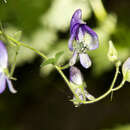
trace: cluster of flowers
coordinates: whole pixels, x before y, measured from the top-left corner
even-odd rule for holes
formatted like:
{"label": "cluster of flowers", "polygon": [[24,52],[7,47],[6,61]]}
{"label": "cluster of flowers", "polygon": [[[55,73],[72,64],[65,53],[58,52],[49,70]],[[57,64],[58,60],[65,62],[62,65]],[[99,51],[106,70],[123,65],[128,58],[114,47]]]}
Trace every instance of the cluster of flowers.
{"label": "cluster of flowers", "polygon": [[[86,85],[84,81],[83,77],[80,70],[76,67],[74,66],[79,55],[80,62],[82,66],[86,69],[90,67],[92,63],[87,53],[87,51],[89,51],[97,49],[99,46],[99,42],[97,34],[89,27],[88,27],[84,21],[82,21],[82,11],[79,9],[77,9],[74,13],[71,20],[70,25],[70,38],[68,44],[69,49],[73,52],[73,55],[69,62],[70,68],[70,82],[72,91],[74,95],[73,99],[71,101],[77,106],[83,103],[81,102],[84,101],[89,100],[93,100],[96,98],[86,91]],[[1,93],[5,90],[6,86],[6,82],[8,85],[8,87],[11,93],[15,93],[18,92],[14,89],[10,79],[11,79],[11,76],[8,70],[8,54],[5,45],[0,40],[0,93]],[[124,63],[122,67],[123,77],[125,80],[126,81],[130,82],[130,56]],[[118,59],[118,55],[111,41],[109,47],[108,56],[109,60],[113,62],[117,60]]]}
{"label": "cluster of flowers", "polygon": [[[70,68],[70,82],[73,83],[72,85],[75,91],[75,93],[81,101],[86,101],[86,99],[90,100],[94,100],[95,98],[90,94],[86,91],[86,85],[83,80],[82,75],[79,69],[75,67],[74,66],[74,65],[76,62],[77,57],[79,56],[80,62],[83,67],[87,69],[88,68],[92,65],[91,61],[87,53],[86,52],[90,50],[94,50],[98,48],[99,46],[99,42],[97,34],[89,27],[88,27],[84,21],[82,21],[82,13],[80,9],[76,10],[72,17],[70,24],[70,33],[71,35],[68,44],[70,51],[73,51],[73,55],[69,63],[71,67]],[[122,68],[123,76],[124,78],[125,76],[126,81],[130,81],[130,58],[128,58],[124,63]],[[113,62],[113,61],[117,60],[117,52],[113,45],[111,41],[110,42],[108,56],[109,60]],[[81,102],[76,101],[76,97],[74,96],[72,101],[75,105],[79,105],[83,103]],[[76,85],[73,85],[74,84]]]}
{"label": "cluster of flowers", "polygon": [[[94,97],[86,91],[86,84],[84,84],[83,78],[81,73],[79,69],[76,67],[74,67],[74,65],[76,62],[78,56],[79,56],[80,62],[82,66],[86,69],[90,67],[92,63],[87,53],[87,51],[91,50],[95,50],[99,45],[98,37],[96,33],[89,27],[86,24],[86,22],[82,21],[82,13],[81,9],[79,9],[75,11],[72,17],[70,24],[70,36],[71,34],[68,44],[68,48],[69,46],[70,51],[73,51],[73,55],[69,63],[71,67],[70,68],[70,81],[74,89],[76,94],[79,98],[82,101],[86,101],[86,98],[90,100],[94,100]],[[73,99],[73,103],[76,104],[76,98],[74,95]],[[77,101],[77,105],[79,105],[78,103]],[[73,85],[74,83],[75,85],[75,86]]]}

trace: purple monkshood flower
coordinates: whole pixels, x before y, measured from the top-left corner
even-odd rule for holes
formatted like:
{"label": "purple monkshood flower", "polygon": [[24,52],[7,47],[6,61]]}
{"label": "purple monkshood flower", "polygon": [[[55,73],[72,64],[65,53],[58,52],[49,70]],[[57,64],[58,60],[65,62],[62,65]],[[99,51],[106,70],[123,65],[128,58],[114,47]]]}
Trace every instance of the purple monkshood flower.
{"label": "purple monkshood flower", "polygon": [[[80,58],[80,62],[84,68],[88,69],[91,65],[91,61],[87,53],[85,52],[88,50],[96,50],[94,49],[98,48],[99,44],[98,37],[96,33],[89,27],[88,27],[84,21],[82,21],[82,13],[81,9],[77,9],[74,13],[71,20],[70,25],[70,36],[71,34],[68,44],[68,46],[71,51],[73,51],[73,55],[71,59],[70,60],[70,64],[71,66],[75,64],[76,62],[77,57],[79,56]],[[76,42],[74,46],[74,41],[76,41]]]}
{"label": "purple monkshood flower", "polygon": [[6,82],[8,85],[8,87],[11,93],[16,93],[16,90],[14,89],[10,79],[8,77],[8,73],[7,75],[8,70],[7,66],[8,68],[8,54],[6,49],[3,43],[0,41],[0,94],[4,91],[6,87]]}
{"label": "purple monkshood flower", "polygon": [[[75,92],[75,93],[79,98],[81,101],[86,101],[86,97],[88,100],[94,100],[95,99],[94,96],[93,96],[89,93],[86,91],[86,83],[85,85],[84,80],[81,72],[77,67],[71,66],[70,69],[70,80],[71,86]],[[77,101],[75,96],[74,96],[72,101],[73,101],[74,104],[78,106],[78,105],[83,103],[79,102],[81,103],[77,102]]]}

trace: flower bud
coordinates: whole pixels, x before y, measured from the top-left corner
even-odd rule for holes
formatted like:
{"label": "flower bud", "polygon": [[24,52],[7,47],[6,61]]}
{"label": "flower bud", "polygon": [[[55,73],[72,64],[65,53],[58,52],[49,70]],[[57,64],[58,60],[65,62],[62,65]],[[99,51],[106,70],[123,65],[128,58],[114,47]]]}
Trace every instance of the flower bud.
{"label": "flower bud", "polygon": [[79,69],[73,66],[71,67],[70,68],[70,81],[77,85],[82,85],[83,83],[83,78],[81,73]]}
{"label": "flower bud", "polygon": [[109,47],[107,55],[109,60],[112,62],[116,62],[114,61],[118,60],[118,55],[117,51],[112,42],[113,41],[109,41]]}
{"label": "flower bud", "polygon": [[122,67],[123,78],[127,81],[130,82],[130,56],[124,63]]}

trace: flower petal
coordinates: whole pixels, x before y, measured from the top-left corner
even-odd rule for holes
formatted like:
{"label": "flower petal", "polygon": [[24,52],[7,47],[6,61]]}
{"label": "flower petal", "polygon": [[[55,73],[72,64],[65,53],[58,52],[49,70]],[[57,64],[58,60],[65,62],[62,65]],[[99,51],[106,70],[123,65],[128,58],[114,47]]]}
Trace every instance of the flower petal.
{"label": "flower petal", "polygon": [[84,37],[84,34],[81,27],[79,27],[78,32],[76,36],[76,40],[80,41],[79,42],[79,43],[83,41]]}
{"label": "flower petal", "polygon": [[3,43],[0,41],[0,67],[3,68],[7,68],[8,60],[8,54],[6,49]]}
{"label": "flower petal", "polygon": [[82,13],[81,9],[77,9],[74,13],[71,19],[70,26],[70,31],[72,31],[73,26],[78,23],[80,23],[82,17]]}
{"label": "flower petal", "polygon": [[79,24],[76,24],[73,28],[71,32],[71,34],[68,44],[69,49],[72,51],[73,51],[73,42],[75,39],[79,28]]}
{"label": "flower petal", "polygon": [[78,54],[75,50],[73,54],[73,55],[69,62],[70,66],[73,66],[76,62],[76,61]]}
{"label": "flower petal", "polygon": [[[93,50],[99,47],[99,42],[98,37],[96,33],[97,32],[94,32],[91,28],[86,25],[83,25],[81,26],[83,31],[87,37],[85,38],[87,39],[85,39],[87,43],[86,43],[89,50]],[[88,41],[89,39],[90,36],[90,41]],[[88,35],[86,35],[87,32]]]}
{"label": "flower petal", "polygon": [[4,89],[5,91],[6,85],[6,76],[2,73],[0,73],[0,94],[3,93]]}
{"label": "flower petal", "polygon": [[70,66],[70,82],[71,80],[74,84],[81,85],[82,85],[83,81],[83,79],[82,75],[80,71],[77,67],[72,66],[71,68]]}
{"label": "flower petal", "polygon": [[17,92],[13,87],[12,83],[10,79],[6,78],[8,85],[8,87],[11,93],[15,94]]}
{"label": "flower petal", "polygon": [[69,51],[73,51],[73,42],[75,38],[75,34],[72,34],[70,38],[68,44],[68,48],[71,50]]}
{"label": "flower petal", "polygon": [[79,53],[80,61],[80,62],[85,69],[86,67],[86,69],[90,67],[92,63],[91,62],[90,58],[89,58],[88,54],[81,53],[80,55]]}

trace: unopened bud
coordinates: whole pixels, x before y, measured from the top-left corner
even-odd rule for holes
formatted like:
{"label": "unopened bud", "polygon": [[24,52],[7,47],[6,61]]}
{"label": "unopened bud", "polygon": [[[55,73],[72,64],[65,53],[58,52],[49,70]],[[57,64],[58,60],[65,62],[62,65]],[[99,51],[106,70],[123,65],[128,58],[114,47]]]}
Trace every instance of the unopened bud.
{"label": "unopened bud", "polygon": [[109,60],[112,62],[116,62],[114,61],[118,60],[118,55],[117,51],[112,42],[113,41],[109,41],[109,47],[107,55]]}
{"label": "unopened bud", "polygon": [[124,63],[122,67],[122,71],[124,79],[129,82],[130,82],[130,56]]}
{"label": "unopened bud", "polygon": [[81,85],[83,84],[83,79],[82,75],[80,71],[77,67],[72,66],[71,68],[70,66],[70,82],[71,80],[74,84]]}

